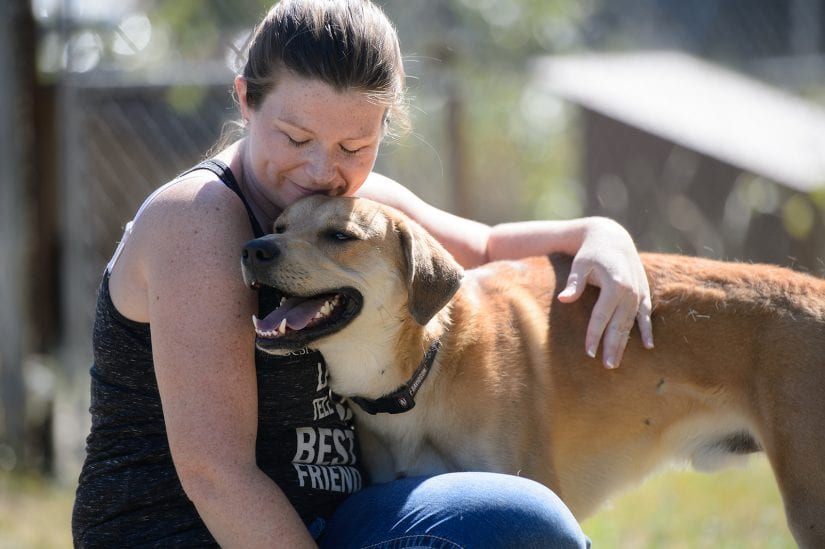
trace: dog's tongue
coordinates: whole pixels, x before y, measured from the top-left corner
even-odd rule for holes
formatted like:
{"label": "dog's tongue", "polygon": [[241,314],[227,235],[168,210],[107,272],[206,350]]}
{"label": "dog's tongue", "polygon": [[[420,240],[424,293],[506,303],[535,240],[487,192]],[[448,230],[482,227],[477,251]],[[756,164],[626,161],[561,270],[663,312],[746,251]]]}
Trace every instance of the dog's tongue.
{"label": "dog's tongue", "polygon": [[325,299],[321,298],[317,299],[308,299],[292,297],[286,300],[282,305],[264,318],[260,320],[256,320],[256,329],[263,331],[269,331],[277,329],[285,317],[287,322],[287,326],[294,330],[301,330],[309,323],[325,303]]}

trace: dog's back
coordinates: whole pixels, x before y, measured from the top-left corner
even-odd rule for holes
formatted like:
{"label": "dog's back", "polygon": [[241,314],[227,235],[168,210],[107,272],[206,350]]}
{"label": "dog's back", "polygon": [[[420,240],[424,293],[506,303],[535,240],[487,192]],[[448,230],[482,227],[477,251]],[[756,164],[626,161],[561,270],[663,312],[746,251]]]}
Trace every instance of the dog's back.
{"label": "dog's back", "polygon": [[563,304],[554,299],[569,275],[570,259],[559,256],[488,265],[470,273],[453,305],[453,321],[466,341],[455,345],[456,354],[444,359],[460,365],[462,393],[495,407],[496,436],[505,442],[499,452],[512,459],[511,472],[538,479],[554,488],[579,518],[590,515],[605,498],[670,461],[691,461],[698,469],[713,469],[743,454],[765,450],[777,476],[795,533],[820,529],[825,500],[825,479],[818,466],[825,458],[825,367],[825,281],[778,267],[721,262],[673,255],[642,254],[653,296],[656,349],[645,350],[634,330],[620,369],[606,370],[583,353],[586,326],[599,290],[591,289],[575,304]]}

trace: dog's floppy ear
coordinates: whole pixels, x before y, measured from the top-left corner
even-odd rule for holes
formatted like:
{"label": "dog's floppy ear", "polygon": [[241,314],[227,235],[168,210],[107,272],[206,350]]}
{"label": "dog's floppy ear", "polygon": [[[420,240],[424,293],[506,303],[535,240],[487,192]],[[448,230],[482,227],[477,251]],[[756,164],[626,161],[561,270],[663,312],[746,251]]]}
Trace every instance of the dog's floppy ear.
{"label": "dog's floppy ear", "polygon": [[415,222],[404,218],[396,220],[395,225],[406,261],[408,296],[408,309],[415,322],[423,326],[441,309],[447,304],[459,288],[463,274],[463,269],[451,255],[434,238]]}

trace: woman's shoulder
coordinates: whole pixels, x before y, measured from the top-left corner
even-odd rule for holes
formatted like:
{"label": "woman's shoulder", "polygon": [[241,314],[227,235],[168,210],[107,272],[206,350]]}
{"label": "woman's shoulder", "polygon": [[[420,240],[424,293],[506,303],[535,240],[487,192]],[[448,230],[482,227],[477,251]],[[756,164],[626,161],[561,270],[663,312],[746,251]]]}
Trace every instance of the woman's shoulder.
{"label": "woman's shoulder", "polygon": [[[141,269],[147,278],[152,278],[152,273],[165,272],[163,265],[176,261],[187,264],[200,264],[204,257],[216,258],[230,253],[239,255],[242,244],[254,236],[250,220],[245,207],[239,196],[212,173],[204,170],[199,170],[178,178],[161,188],[143,206],[133,222],[130,238],[134,252],[132,256],[142,264]],[[226,260],[212,262],[204,268],[219,268],[214,274],[221,276],[225,275],[219,265],[230,264]]]}
{"label": "woman's shoulder", "polygon": [[[161,279],[172,280],[179,275],[184,276],[195,268],[203,279],[225,280],[235,276],[242,243],[252,237],[252,230],[241,199],[213,174],[202,169],[175,179],[156,190],[144,203],[124,233],[123,239],[110,263],[110,292],[116,308],[128,318],[142,322],[149,320],[146,297],[147,287]],[[200,259],[223,255],[230,256],[222,261],[213,261],[204,265]]]}
{"label": "woman's shoulder", "polygon": [[133,222],[133,230],[139,232],[149,232],[156,234],[170,229],[176,231],[183,227],[209,226],[225,230],[231,226],[237,226],[239,220],[244,221],[245,226],[249,226],[248,215],[239,196],[213,173],[206,170],[198,170],[178,177],[161,187],[151,195],[141,207]]}

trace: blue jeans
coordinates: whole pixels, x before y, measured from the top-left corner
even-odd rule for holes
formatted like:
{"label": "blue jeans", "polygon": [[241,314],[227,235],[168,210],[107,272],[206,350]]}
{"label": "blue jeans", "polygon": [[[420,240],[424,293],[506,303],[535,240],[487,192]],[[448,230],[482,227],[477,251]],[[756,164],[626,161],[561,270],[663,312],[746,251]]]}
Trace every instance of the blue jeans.
{"label": "blue jeans", "polygon": [[374,549],[435,547],[445,549],[516,548],[585,548],[591,545],[570,511],[553,492],[539,483],[519,477],[501,474],[473,472],[411,478],[371,486],[351,496],[339,507],[326,525],[319,541],[320,548],[367,548]]}

